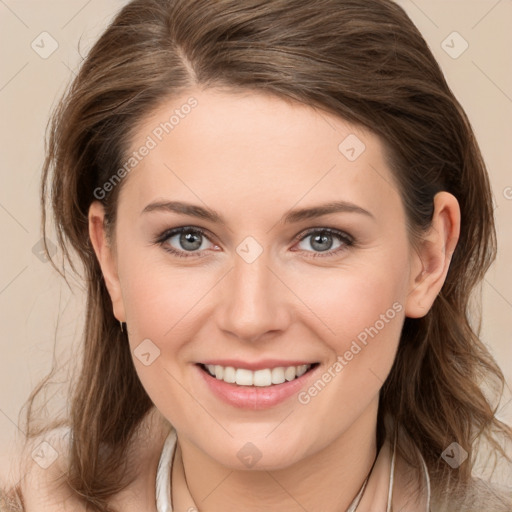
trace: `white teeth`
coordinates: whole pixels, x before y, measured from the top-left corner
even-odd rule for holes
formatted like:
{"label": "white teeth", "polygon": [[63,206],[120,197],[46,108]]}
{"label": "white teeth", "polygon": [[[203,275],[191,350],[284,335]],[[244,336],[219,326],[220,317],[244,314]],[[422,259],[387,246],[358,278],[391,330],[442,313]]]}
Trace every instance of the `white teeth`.
{"label": "white teeth", "polygon": [[309,365],[301,365],[296,367],[297,369],[297,377],[299,377],[303,375],[309,369],[308,366]]}
{"label": "white teeth", "polygon": [[237,369],[236,372],[235,382],[239,385],[246,386],[252,386],[253,384],[253,376],[254,372],[251,371],[246,369]]}
{"label": "white teeth", "polygon": [[232,367],[225,367],[224,369],[224,373],[223,380],[228,383],[235,383],[236,379],[236,372],[234,368]]}
{"label": "white teeth", "polygon": [[208,372],[217,379],[229,383],[235,383],[241,386],[250,386],[265,387],[274,384],[281,384],[287,381],[291,381],[301,376],[311,368],[310,364],[286,367],[278,367],[271,369],[264,369],[253,371],[246,369],[230,367],[225,367],[218,365],[207,365]]}
{"label": "white teeth", "polygon": [[271,372],[271,380],[272,384],[280,384],[285,382],[285,371],[283,367],[276,367],[278,368],[273,368]]}
{"label": "white teeth", "polygon": [[290,367],[287,367],[284,372],[285,379],[288,381],[294,380],[294,379],[296,376],[297,371],[296,367],[292,367],[294,366]]}
{"label": "white teeth", "polygon": [[272,383],[272,371],[269,369],[264,369],[256,371],[255,371],[253,375],[253,385],[262,387],[265,386],[270,386]]}
{"label": "white teeth", "polygon": [[214,373],[215,375],[218,379],[222,379],[224,374],[224,369],[223,367],[219,365],[215,365],[214,369]]}

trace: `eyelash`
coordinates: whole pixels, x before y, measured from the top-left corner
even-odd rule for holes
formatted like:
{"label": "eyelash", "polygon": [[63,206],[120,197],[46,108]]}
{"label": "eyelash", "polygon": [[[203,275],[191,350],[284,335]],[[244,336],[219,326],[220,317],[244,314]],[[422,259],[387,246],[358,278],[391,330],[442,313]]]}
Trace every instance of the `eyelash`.
{"label": "eyelash", "polygon": [[[300,242],[313,234],[328,234],[338,238],[344,244],[336,249],[322,252],[313,253],[311,257],[327,257],[337,255],[355,244],[354,238],[345,232],[331,228],[312,228],[297,236],[294,241]],[[177,257],[189,258],[190,257],[205,257],[203,256],[196,256],[200,251],[188,251],[189,254],[186,254],[187,251],[179,251],[171,247],[166,243],[169,239],[178,234],[187,233],[199,234],[209,240],[207,232],[201,228],[190,226],[185,226],[164,231],[153,243],[160,245],[163,249]]]}

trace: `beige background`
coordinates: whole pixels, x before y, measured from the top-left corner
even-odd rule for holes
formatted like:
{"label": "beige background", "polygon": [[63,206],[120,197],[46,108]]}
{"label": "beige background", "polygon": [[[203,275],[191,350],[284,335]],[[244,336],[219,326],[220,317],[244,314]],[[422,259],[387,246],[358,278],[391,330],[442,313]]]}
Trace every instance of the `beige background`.
{"label": "beige background", "polygon": [[[0,235],[2,243],[0,274],[0,347],[0,470],[7,464],[16,439],[21,440],[24,434],[18,427],[18,414],[31,389],[51,368],[54,354],[63,363],[77,351],[71,351],[80,340],[83,295],[78,284],[68,288],[47,262],[42,261],[34,248],[40,239],[40,219],[38,189],[44,147],[43,136],[49,113],[90,47],[114,14],[126,2],[118,0],[90,0],[32,1],[0,0],[0,39],[1,65],[0,78],[1,140]],[[440,64],[452,89],[466,110],[475,130],[488,166],[494,191],[499,243],[499,259],[486,277],[483,288],[484,319],[482,337],[504,370],[508,383],[512,383],[512,273],[509,268],[512,257],[512,176],[510,168],[510,149],[512,138],[512,73],[510,67],[512,4],[511,0],[400,0],[401,4],[423,34]],[[512,403],[507,393],[498,416],[512,423]],[[54,406],[64,408],[66,403],[56,384]],[[39,55],[52,48],[52,37],[59,46],[47,59]],[[458,58],[452,58],[443,47],[454,56],[464,48],[466,40],[469,47]],[[67,377],[64,371],[54,380],[64,382]]]}

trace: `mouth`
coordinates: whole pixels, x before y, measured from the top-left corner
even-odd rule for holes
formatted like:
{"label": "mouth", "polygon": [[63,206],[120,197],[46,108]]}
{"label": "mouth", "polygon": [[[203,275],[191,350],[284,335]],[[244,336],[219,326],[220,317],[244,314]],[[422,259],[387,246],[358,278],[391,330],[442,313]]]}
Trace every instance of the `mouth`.
{"label": "mouth", "polygon": [[197,363],[197,366],[204,372],[218,381],[222,381],[228,384],[234,384],[241,387],[271,387],[278,386],[284,383],[293,381],[312,371],[319,366],[319,362],[314,363],[290,366],[283,366],[271,368],[265,368],[253,371],[245,368],[236,368],[232,366],[226,366]]}

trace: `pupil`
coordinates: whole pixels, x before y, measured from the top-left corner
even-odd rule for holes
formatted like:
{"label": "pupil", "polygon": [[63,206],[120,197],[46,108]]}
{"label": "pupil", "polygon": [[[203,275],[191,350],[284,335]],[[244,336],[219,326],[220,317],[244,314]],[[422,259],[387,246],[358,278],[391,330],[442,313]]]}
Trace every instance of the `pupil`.
{"label": "pupil", "polygon": [[[313,238],[312,245],[315,249],[322,251],[328,250],[332,245],[332,239],[331,235],[327,234],[319,234],[321,235],[317,235]],[[331,243],[327,247],[320,245],[322,243],[329,242],[329,239]]]}
{"label": "pupil", "polygon": [[[180,242],[185,249],[190,250],[195,250],[199,248],[201,244],[201,242],[198,234],[192,232],[188,232],[181,235],[180,240]],[[192,247],[191,247],[186,244],[192,244]]]}

